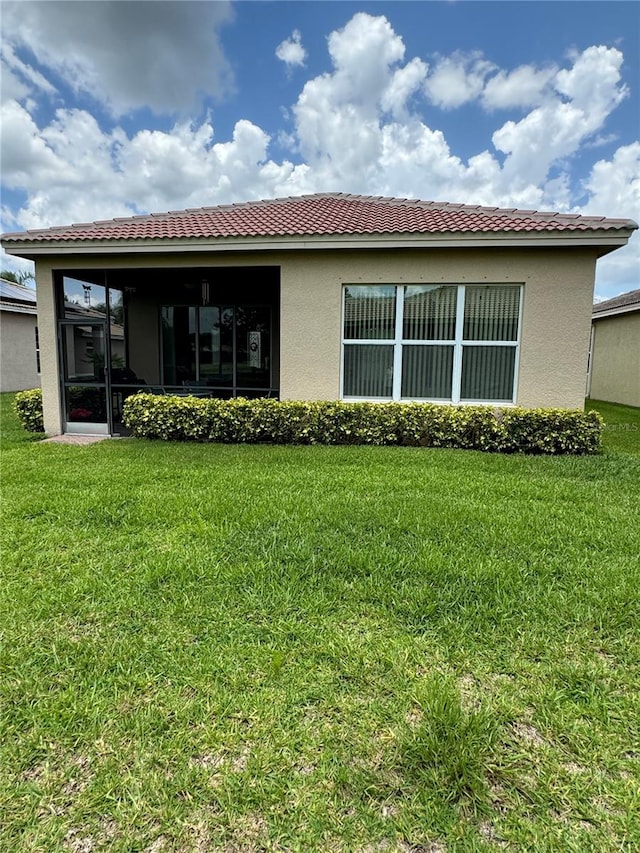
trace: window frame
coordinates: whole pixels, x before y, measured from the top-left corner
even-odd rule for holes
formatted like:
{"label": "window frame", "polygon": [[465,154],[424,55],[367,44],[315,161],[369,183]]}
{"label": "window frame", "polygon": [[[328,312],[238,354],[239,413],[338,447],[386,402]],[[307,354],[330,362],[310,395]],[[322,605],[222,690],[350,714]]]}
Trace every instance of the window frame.
{"label": "window frame", "polygon": [[[340,376],[340,399],[349,402],[427,402],[452,405],[475,405],[512,406],[516,405],[519,371],[524,297],[524,282],[409,282],[398,284],[383,282],[372,284],[359,283],[344,283],[342,288]],[[518,288],[518,311],[516,339],[507,341],[485,340],[464,340],[465,303],[467,287],[501,287]],[[440,340],[405,339],[403,335],[404,315],[404,303],[407,287],[453,287],[457,288],[455,330],[454,339]],[[515,350],[513,372],[513,380],[510,400],[494,400],[461,398],[464,347],[509,347]],[[402,397],[402,384],[403,350],[405,346],[452,346],[453,358],[450,398]],[[395,287],[395,333],[393,338],[357,339],[345,337],[346,298],[348,287]],[[393,350],[393,370],[392,393],[391,397],[365,397],[345,395],[345,347],[355,345],[374,345],[391,346]]]}

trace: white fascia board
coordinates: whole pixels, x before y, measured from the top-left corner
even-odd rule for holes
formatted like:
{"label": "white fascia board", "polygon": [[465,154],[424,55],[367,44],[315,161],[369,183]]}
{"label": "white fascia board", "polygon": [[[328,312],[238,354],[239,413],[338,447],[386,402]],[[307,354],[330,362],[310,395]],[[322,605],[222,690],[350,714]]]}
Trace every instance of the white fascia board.
{"label": "white fascia board", "polygon": [[631,231],[591,233],[544,233],[538,232],[510,234],[499,233],[435,235],[336,235],[301,237],[204,239],[192,240],[93,240],[21,243],[15,245],[8,243],[4,247],[7,254],[28,258],[49,255],[208,253],[222,252],[332,250],[394,249],[463,248],[524,248],[589,247],[609,251],[627,244]]}

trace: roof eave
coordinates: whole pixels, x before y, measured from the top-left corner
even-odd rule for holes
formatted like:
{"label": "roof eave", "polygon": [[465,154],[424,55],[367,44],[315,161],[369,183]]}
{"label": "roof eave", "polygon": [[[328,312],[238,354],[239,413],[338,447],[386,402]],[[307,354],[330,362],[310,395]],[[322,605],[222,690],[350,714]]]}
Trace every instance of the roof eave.
{"label": "roof eave", "polygon": [[56,254],[154,254],[172,252],[225,252],[375,249],[524,247],[590,247],[598,250],[598,257],[627,244],[634,229],[558,232],[488,232],[423,234],[417,233],[357,235],[305,235],[297,236],[214,238],[182,239],[178,238],[82,240],[27,240],[3,242],[3,248],[7,254],[33,260],[38,257]]}
{"label": "roof eave", "polygon": [[599,320],[618,315],[636,312],[640,312],[640,302],[637,302],[603,311],[597,312],[593,311],[592,318],[594,322]]}
{"label": "roof eave", "polygon": [[30,315],[37,316],[37,309],[36,305],[27,305],[23,304],[0,301],[0,311],[11,313]]}

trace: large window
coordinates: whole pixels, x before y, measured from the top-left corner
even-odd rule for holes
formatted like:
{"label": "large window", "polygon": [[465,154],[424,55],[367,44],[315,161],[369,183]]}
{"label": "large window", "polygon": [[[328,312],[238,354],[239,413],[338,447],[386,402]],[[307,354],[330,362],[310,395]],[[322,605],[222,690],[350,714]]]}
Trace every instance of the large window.
{"label": "large window", "polygon": [[518,354],[521,287],[516,285],[448,285],[349,285],[344,288],[343,379],[342,396],[347,399],[418,400],[461,402],[514,402]]}

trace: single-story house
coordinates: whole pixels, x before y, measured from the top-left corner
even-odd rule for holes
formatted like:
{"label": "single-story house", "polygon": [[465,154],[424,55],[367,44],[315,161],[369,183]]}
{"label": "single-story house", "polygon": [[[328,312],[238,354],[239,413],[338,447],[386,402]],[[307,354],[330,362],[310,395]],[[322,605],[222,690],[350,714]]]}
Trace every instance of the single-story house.
{"label": "single-story house", "polygon": [[17,391],[40,387],[40,357],[38,336],[36,292],[28,287],[0,277],[0,392]]}
{"label": "single-story house", "polygon": [[[228,397],[267,396],[288,400],[419,400],[500,405],[582,407],[596,259],[626,244],[637,224],[628,220],[330,193],[131,217],[3,235],[2,244],[8,253],[35,261],[39,308],[44,418],[46,431],[120,433],[123,398],[138,389]],[[79,316],[82,306],[93,314]]]}
{"label": "single-story house", "polygon": [[593,305],[591,341],[588,381],[588,395],[596,399],[640,407],[640,288]]}

